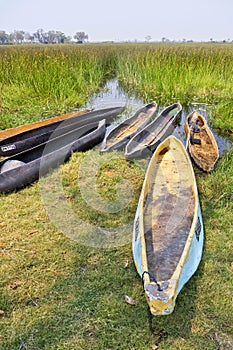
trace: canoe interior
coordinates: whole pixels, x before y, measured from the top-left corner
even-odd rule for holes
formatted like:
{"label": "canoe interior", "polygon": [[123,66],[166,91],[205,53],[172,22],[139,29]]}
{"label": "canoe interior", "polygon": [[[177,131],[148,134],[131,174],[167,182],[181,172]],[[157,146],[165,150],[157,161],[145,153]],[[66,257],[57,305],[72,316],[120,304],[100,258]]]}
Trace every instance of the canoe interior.
{"label": "canoe interior", "polygon": [[[204,119],[198,112],[194,111],[188,118],[188,123],[190,132],[189,147],[191,155],[194,155],[200,165],[208,163],[210,166],[216,162],[219,156],[218,147],[215,140],[213,135],[206,122]],[[199,132],[192,131],[197,127],[199,128]]]}
{"label": "canoe interior", "polygon": [[130,142],[127,147],[127,153],[135,152],[151,145],[159,141],[161,142],[160,137],[165,130],[166,127],[169,123],[173,123],[173,130],[175,127],[175,122],[181,111],[181,104],[175,104],[170,106],[169,106],[162,111],[158,117],[147,126],[134,136]]}
{"label": "canoe interior", "polygon": [[146,125],[147,120],[151,121],[151,119],[154,115],[156,111],[157,105],[154,101],[139,110],[135,113],[135,115],[121,123],[117,126],[107,135],[106,140],[106,147],[109,148],[114,144],[125,138],[129,137],[134,134],[141,127]]}
{"label": "canoe interior", "polygon": [[148,271],[157,281],[165,281],[171,278],[179,262],[191,228],[193,220],[195,208],[195,199],[193,183],[193,174],[186,154],[178,148],[171,142],[159,153],[158,158],[154,161],[148,176],[146,186],[148,190],[144,195],[143,208],[143,220],[147,259]]}

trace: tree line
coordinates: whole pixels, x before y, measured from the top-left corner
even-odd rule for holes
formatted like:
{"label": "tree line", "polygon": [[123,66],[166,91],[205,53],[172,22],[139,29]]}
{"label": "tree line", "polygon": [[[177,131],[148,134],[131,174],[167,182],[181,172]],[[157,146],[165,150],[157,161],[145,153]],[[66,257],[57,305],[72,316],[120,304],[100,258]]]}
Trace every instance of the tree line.
{"label": "tree line", "polygon": [[[72,36],[66,36],[63,32],[51,30],[47,32],[42,29],[38,29],[35,33],[31,33],[20,30],[14,30],[14,32],[8,34],[5,30],[0,30],[0,44],[13,44],[32,43],[55,44],[67,43],[72,42]],[[81,31],[74,34],[73,38],[77,43],[82,43],[88,40],[88,35],[84,32]]]}

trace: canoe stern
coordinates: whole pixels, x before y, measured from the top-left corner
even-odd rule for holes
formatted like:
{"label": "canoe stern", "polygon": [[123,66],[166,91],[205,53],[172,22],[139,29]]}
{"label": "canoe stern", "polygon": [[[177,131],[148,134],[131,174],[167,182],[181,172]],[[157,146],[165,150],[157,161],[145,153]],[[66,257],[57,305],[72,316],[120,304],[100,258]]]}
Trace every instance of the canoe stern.
{"label": "canoe stern", "polygon": [[156,316],[159,315],[168,315],[173,312],[175,305],[177,296],[183,287],[188,281],[196,271],[198,267],[201,260],[203,250],[204,238],[204,229],[202,216],[201,211],[200,205],[198,202],[198,211],[195,226],[194,233],[192,236],[190,245],[189,243],[187,249],[182,259],[182,262],[179,267],[175,272],[170,280],[163,282],[156,283],[154,282],[149,282],[144,284],[144,288],[145,294],[151,313]]}
{"label": "canoe stern", "polygon": [[151,313],[156,316],[161,315],[167,315],[173,312],[175,305],[176,298],[178,285],[176,280],[170,279],[172,280],[157,283],[150,281],[149,275],[144,273],[147,269],[147,258],[145,254],[145,248],[143,242],[141,238],[143,228],[142,225],[142,221],[139,216],[140,210],[140,206],[143,204],[140,197],[137,209],[134,222],[133,237],[132,244],[133,242],[133,255],[136,269],[141,278],[142,278],[145,295]]}

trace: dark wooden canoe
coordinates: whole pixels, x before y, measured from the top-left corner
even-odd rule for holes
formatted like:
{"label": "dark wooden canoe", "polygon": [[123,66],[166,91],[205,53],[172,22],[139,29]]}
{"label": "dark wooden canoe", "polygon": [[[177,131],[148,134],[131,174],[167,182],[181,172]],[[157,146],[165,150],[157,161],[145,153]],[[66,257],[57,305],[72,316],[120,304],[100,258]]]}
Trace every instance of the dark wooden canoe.
{"label": "dark wooden canoe", "polygon": [[[48,142],[40,145],[11,157],[7,158],[0,162],[0,192],[8,192],[17,189],[19,189],[33,182],[39,178],[39,175],[45,175],[49,170],[58,166],[68,159],[73,151],[84,151],[91,148],[102,141],[105,135],[106,127],[104,119],[102,121],[89,124],[81,127],[61,136],[56,137],[56,130],[53,138]],[[11,164],[16,167],[12,169]]]}
{"label": "dark wooden canoe", "polygon": [[91,110],[86,109],[85,110],[75,111],[57,116],[47,119],[36,122],[26,124],[22,125],[12,128],[0,131],[0,140],[17,134],[22,132],[40,127],[60,120],[64,120],[68,118],[84,114],[90,111]]}
{"label": "dark wooden canoe", "polygon": [[81,115],[75,115],[65,120],[61,120],[29,130],[20,133],[4,139],[0,141],[0,156],[10,156],[21,152],[25,150],[48,141],[55,129],[59,127],[59,131],[60,135],[64,134],[72,130],[82,126],[86,124],[104,119],[106,120],[106,125],[109,125],[115,118],[119,114],[124,110],[124,107],[111,107],[92,111]]}
{"label": "dark wooden canoe", "polygon": [[204,236],[203,224],[194,171],[188,154],[182,143],[175,137],[171,135],[158,146],[151,159],[145,177],[135,217],[132,243],[134,260],[138,272],[142,280],[147,301],[153,315],[167,315],[173,311],[178,294],[197,269],[202,256]]}
{"label": "dark wooden canoe", "polygon": [[152,101],[154,102],[148,104],[144,106],[138,110],[136,112],[132,117],[128,118],[118,125],[111,130],[106,136],[104,140],[102,145],[101,152],[109,151],[111,150],[122,149],[131,138],[140,130],[150,123],[156,112],[157,106],[156,102]]}
{"label": "dark wooden canoe", "polygon": [[174,131],[177,121],[180,116],[182,111],[182,107],[179,102],[171,105],[163,109],[156,119],[136,134],[129,142],[126,146],[125,151],[125,155],[126,159],[133,159],[151,156],[159,144]]}
{"label": "dark wooden canoe", "polygon": [[199,168],[200,168],[207,172],[211,172],[213,170],[216,163],[219,157],[219,153],[218,146],[216,142],[215,138],[208,125],[205,119],[201,114],[196,111],[194,111],[188,115],[186,119],[185,126],[185,130],[187,138],[186,145],[190,154],[192,158]]}

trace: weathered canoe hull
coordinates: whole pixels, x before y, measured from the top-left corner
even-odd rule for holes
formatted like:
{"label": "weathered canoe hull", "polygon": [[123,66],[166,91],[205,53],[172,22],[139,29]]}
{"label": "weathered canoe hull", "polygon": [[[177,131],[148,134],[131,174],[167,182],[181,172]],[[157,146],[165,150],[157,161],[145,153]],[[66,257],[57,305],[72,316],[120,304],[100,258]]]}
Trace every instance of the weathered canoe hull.
{"label": "weathered canoe hull", "polygon": [[[211,172],[214,168],[219,158],[219,152],[217,143],[214,136],[209,127],[205,119],[201,114],[196,111],[194,111],[188,115],[185,122],[185,131],[187,138],[187,147],[190,155],[198,167],[203,170],[207,172]],[[192,128],[195,124],[198,126],[200,131],[194,132]],[[200,128],[196,123],[196,119],[201,125]],[[192,125],[192,119],[195,120]]]}
{"label": "weathered canoe hull", "polygon": [[[146,298],[152,315],[168,315],[173,311],[178,294],[197,269],[201,259],[203,247],[204,235],[203,223],[194,174],[191,163],[183,145],[176,139],[171,135],[157,148],[149,164],[138,205],[135,217],[132,243],[134,260],[136,268],[143,281]],[[156,213],[157,220],[150,222],[154,230],[158,230],[162,227],[161,232],[164,236],[164,245],[160,246],[159,239],[152,242],[155,252],[149,257],[148,241],[146,241],[146,236],[145,225],[146,219],[144,216],[146,202],[150,196],[150,183],[147,181],[154,181],[156,187],[159,187],[159,177],[163,179],[163,174],[165,174],[163,182],[158,190],[158,197],[154,196],[151,200],[157,206],[160,200],[162,200],[162,210]],[[190,198],[190,204],[193,200],[193,214],[190,214],[189,232],[184,232],[185,226],[181,228],[181,221],[185,221],[185,209],[188,204],[184,201],[182,210],[182,192],[185,188],[181,183],[186,182],[188,177],[192,181],[187,186],[192,186],[192,198]],[[179,147],[182,153],[178,166],[179,170],[186,172],[186,167],[189,167],[186,178],[181,174],[169,173],[169,162],[173,162],[172,168],[174,171],[176,159],[167,152],[172,152],[172,147]],[[164,227],[163,216],[166,216],[166,208],[171,205],[169,196],[165,194],[168,197],[167,204],[163,197],[160,197],[166,190],[173,193],[175,199],[169,215],[171,215]],[[157,261],[160,254],[163,258],[163,262],[167,267],[169,278],[157,278],[164,274],[164,267]],[[151,175],[151,169],[158,161],[156,170],[158,179],[147,180]],[[153,272],[148,273],[151,259],[158,262]],[[172,181],[169,184],[169,179],[177,175],[177,190]],[[162,163],[166,160],[166,167],[161,169],[159,163],[162,158]],[[177,260],[173,267],[171,267],[172,259]],[[164,159],[159,154],[164,151]],[[182,244],[182,234],[185,238]],[[179,207],[175,207],[176,201]]]}
{"label": "weathered canoe hull", "polygon": [[124,110],[124,107],[112,107],[89,112],[82,115],[75,115],[70,118],[65,120],[61,120],[30,130],[21,133],[7,138],[0,141],[0,156],[11,156],[38,145],[48,141],[55,129],[59,128],[60,135],[64,134],[72,130],[90,123],[99,121],[105,119],[108,126],[116,117],[119,114]]}
{"label": "weathered canoe hull", "polygon": [[151,157],[153,153],[161,142],[170,135],[171,135],[174,130],[176,126],[177,121],[182,113],[182,107],[180,103],[175,103],[163,109],[156,119],[146,126],[135,135],[131,139],[128,143],[125,149],[125,155],[126,159],[130,160],[142,158]]}
{"label": "weathered canoe hull", "polygon": [[53,123],[60,120],[64,120],[68,118],[76,116],[87,113],[90,110],[84,109],[86,110],[75,111],[61,115],[49,118],[49,119],[42,120],[40,121],[22,125],[12,128],[0,131],[0,140],[1,140],[20,133],[26,131],[30,130],[49,124]]}
{"label": "weathered canoe hull", "polygon": [[87,133],[88,129],[87,125],[62,136],[58,137],[55,136],[52,140],[45,144],[35,147],[34,148],[20,153],[14,156],[8,158],[0,162],[0,169],[9,160],[18,160],[26,163],[25,164],[17,168],[9,170],[0,174],[0,193],[7,192],[22,188],[30,184],[38,179],[40,175],[45,175],[50,170],[64,163],[70,156],[73,152],[86,150],[93,147],[102,141],[105,135],[106,129],[105,120],[89,124],[89,133]]}
{"label": "weathered canoe hull", "polygon": [[138,109],[132,117],[128,118],[118,125],[111,130],[106,136],[104,140],[102,145],[101,152],[104,152],[112,150],[119,150],[123,148],[126,144],[136,133],[142,129],[151,122],[151,121],[155,116],[157,108],[157,103],[154,101]]}

